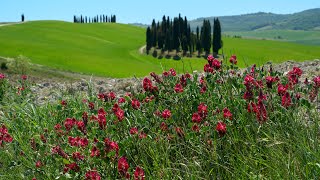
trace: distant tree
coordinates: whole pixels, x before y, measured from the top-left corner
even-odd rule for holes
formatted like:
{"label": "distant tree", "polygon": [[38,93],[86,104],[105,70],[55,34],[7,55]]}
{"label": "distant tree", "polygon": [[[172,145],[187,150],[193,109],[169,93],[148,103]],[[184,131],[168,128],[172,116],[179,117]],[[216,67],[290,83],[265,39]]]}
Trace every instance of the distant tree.
{"label": "distant tree", "polygon": [[151,29],[151,35],[152,33],[151,37],[152,47],[156,47],[157,45],[157,33],[156,28],[157,30],[155,19],[153,19]]}
{"label": "distant tree", "polygon": [[150,27],[148,27],[146,33],[146,53],[149,54],[149,52],[152,46],[152,36]]}
{"label": "distant tree", "polygon": [[211,27],[210,22],[209,20],[205,20],[204,19],[203,24],[201,35],[201,40],[202,46],[207,56],[210,52],[211,46]]}
{"label": "distant tree", "polygon": [[114,23],[116,23],[116,15],[114,15]]}
{"label": "distant tree", "polygon": [[101,14],[100,17],[100,23],[104,22],[103,21]]}
{"label": "distant tree", "polygon": [[21,16],[21,22],[24,22],[25,21],[25,17],[23,13]]}
{"label": "distant tree", "polygon": [[221,28],[220,23],[218,18],[217,18],[215,19],[214,20],[213,37],[213,52],[216,56],[218,53],[220,48],[221,49],[223,45],[223,43],[221,39]]}
{"label": "distant tree", "polygon": [[91,23],[91,18],[89,16],[89,23]]}
{"label": "distant tree", "polygon": [[85,16],[85,23],[88,23],[87,18],[87,16]]}
{"label": "distant tree", "polygon": [[104,24],[106,22],[106,18],[104,14],[103,16],[103,20]]}

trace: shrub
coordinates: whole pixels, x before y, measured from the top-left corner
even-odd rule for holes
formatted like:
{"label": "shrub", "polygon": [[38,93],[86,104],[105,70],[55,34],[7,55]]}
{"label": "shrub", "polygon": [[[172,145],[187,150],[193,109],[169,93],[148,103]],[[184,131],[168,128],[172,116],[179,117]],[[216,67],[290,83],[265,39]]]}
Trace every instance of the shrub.
{"label": "shrub", "polygon": [[158,53],[156,49],[155,49],[152,54],[152,55],[155,59],[158,55]]}
{"label": "shrub", "polygon": [[26,57],[20,55],[20,56],[17,57],[11,60],[8,65],[11,72],[12,71],[13,73],[22,74],[28,74],[28,73],[30,69],[30,60]]}
{"label": "shrub", "polygon": [[2,70],[7,70],[8,68],[6,62],[2,62],[0,68]]}

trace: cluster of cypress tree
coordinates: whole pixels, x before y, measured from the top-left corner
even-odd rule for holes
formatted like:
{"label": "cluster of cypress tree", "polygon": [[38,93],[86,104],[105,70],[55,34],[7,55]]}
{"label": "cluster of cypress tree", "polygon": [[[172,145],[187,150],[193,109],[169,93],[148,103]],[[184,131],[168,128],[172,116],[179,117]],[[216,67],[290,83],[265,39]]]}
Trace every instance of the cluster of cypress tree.
{"label": "cluster of cypress tree", "polygon": [[90,16],[89,18],[86,16],[81,16],[83,15],[78,16],[74,15],[73,22],[76,23],[106,23],[110,22],[111,23],[116,23],[116,15],[112,15],[109,17],[106,15],[100,15],[100,16],[98,15],[91,18]]}
{"label": "cluster of cypress tree", "polygon": [[176,50],[176,53],[183,51],[183,55],[186,55],[188,51],[191,57],[194,51],[198,51],[198,56],[200,56],[203,51],[207,54],[206,55],[210,53],[211,46],[213,43],[213,52],[217,54],[219,50],[222,46],[221,35],[221,29],[219,20],[217,18],[214,20],[214,24],[213,39],[212,36],[212,32],[210,22],[209,20],[204,20],[201,28],[197,27],[196,34],[192,31],[186,17],[182,18],[179,13],[179,17],[175,17],[173,20],[169,17],[163,16],[162,21],[156,23],[154,19],[153,20],[151,26],[147,28],[146,35],[146,50],[148,55],[152,47],[156,48],[161,49],[162,53],[166,51],[171,52],[172,50]]}

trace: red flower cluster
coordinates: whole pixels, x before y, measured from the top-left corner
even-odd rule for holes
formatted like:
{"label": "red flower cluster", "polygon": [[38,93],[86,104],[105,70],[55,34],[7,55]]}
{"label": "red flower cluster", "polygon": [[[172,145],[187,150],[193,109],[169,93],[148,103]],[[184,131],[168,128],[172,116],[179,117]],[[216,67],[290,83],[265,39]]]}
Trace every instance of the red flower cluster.
{"label": "red flower cluster", "polygon": [[204,71],[207,72],[213,73],[214,72],[213,69],[218,70],[221,68],[221,62],[217,59],[216,59],[211,55],[210,54],[207,58],[208,62],[209,63],[204,66]]}
{"label": "red flower cluster", "polygon": [[216,130],[221,138],[223,136],[225,135],[227,130],[226,129],[226,124],[223,122],[219,121],[216,126]]}
{"label": "red flower cluster", "polygon": [[138,166],[138,168],[137,166],[134,172],[134,180],[144,180],[145,179],[145,175],[143,169]]}
{"label": "red flower cluster", "polygon": [[0,73],[0,80],[3,79],[7,78],[6,77],[4,74]]}
{"label": "red flower cluster", "polygon": [[91,170],[91,171],[86,172],[85,176],[86,180],[100,180],[101,178],[99,173],[95,170]]}
{"label": "red flower cluster", "polygon": [[175,85],[174,90],[176,93],[181,93],[185,90],[183,90],[183,86],[182,85],[178,83],[178,84]]}
{"label": "red flower cluster", "polygon": [[167,109],[165,109],[162,113],[162,118],[165,119],[169,119],[171,116],[171,111]]}
{"label": "red flower cluster", "polygon": [[135,99],[134,98],[131,102],[132,108],[137,109],[141,108],[140,107],[140,103],[139,100]]}
{"label": "red flower cluster", "polygon": [[1,125],[3,126],[0,128],[0,146],[3,146],[3,142],[5,142],[9,143],[13,141],[13,139],[10,134],[9,134],[7,129],[5,125]]}
{"label": "red flower cluster", "polygon": [[233,116],[229,109],[228,108],[224,108],[223,111],[224,115],[223,113],[224,118],[231,120],[232,120]]}
{"label": "red flower cluster", "polygon": [[88,146],[88,140],[87,138],[73,137],[69,136],[68,139],[68,143],[69,141],[70,146],[79,147],[84,147]]}
{"label": "red flower cluster", "polygon": [[128,176],[130,176],[128,172],[127,172],[130,166],[129,165],[127,161],[126,157],[122,156],[124,157],[121,157],[118,161],[118,171],[120,174],[120,175],[129,179]]}
{"label": "red flower cluster", "polygon": [[237,59],[236,55],[232,55],[229,60],[231,64],[237,65],[235,64],[237,64]]}
{"label": "red flower cluster", "polygon": [[65,164],[64,171],[63,169],[64,173],[70,172],[69,171],[71,170],[75,172],[79,172],[80,171],[80,167],[75,163],[71,163],[69,164]]}
{"label": "red flower cluster", "polygon": [[293,67],[293,70],[291,71],[289,71],[288,76],[289,82],[293,85],[297,84],[298,82],[298,78],[301,77],[302,73],[303,73],[301,69],[297,67]]}

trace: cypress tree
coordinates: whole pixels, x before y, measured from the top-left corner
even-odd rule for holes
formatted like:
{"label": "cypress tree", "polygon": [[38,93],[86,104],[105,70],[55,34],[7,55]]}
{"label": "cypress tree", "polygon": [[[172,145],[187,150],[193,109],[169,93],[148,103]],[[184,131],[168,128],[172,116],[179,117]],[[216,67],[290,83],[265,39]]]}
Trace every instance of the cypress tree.
{"label": "cypress tree", "polygon": [[151,32],[152,36],[151,34],[152,39],[151,37],[152,41],[152,47],[156,47],[157,43],[157,36],[156,38],[157,33],[156,28],[157,30],[156,25],[155,19],[153,19],[151,28]]}
{"label": "cypress tree", "polygon": [[24,22],[25,21],[25,17],[23,13],[21,16],[21,22]]}
{"label": "cypress tree", "polygon": [[223,45],[223,43],[221,39],[221,28],[220,23],[218,18],[214,19],[214,25],[213,40],[213,51],[215,55],[217,55],[219,51],[219,49],[221,49]]}
{"label": "cypress tree", "polygon": [[176,51],[176,55],[180,50],[180,29],[179,18],[174,18],[173,25],[173,49],[177,50]]}
{"label": "cypress tree", "polygon": [[88,23],[87,18],[87,16],[85,16],[85,23]]}
{"label": "cypress tree", "polygon": [[203,21],[202,34],[201,38],[202,44],[202,46],[207,56],[210,52],[211,46],[211,27],[210,22],[209,20],[205,20]]}
{"label": "cypress tree", "polygon": [[146,53],[149,54],[149,52],[152,46],[152,36],[151,38],[152,34],[151,36],[151,31],[150,27],[148,27],[146,33]]}

